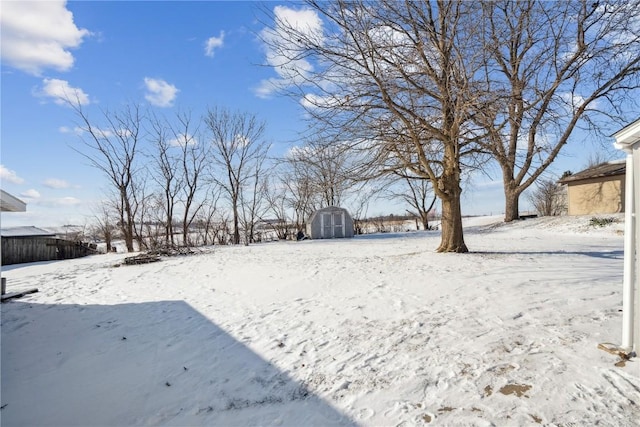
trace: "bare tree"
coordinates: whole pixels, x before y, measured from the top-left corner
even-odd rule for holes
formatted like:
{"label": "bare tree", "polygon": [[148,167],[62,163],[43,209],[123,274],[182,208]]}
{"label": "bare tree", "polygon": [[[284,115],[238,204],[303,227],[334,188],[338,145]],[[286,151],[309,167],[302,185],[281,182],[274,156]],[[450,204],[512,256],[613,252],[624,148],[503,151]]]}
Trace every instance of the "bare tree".
{"label": "bare tree", "polygon": [[220,196],[219,187],[214,185],[209,188],[207,196],[201,205],[201,208],[197,210],[195,221],[197,225],[201,239],[202,245],[206,246],[215,243],[216,228],[215,217],[218,213],[218,203]]}
{"label": "bare tree", "polygon": [[177,114],[178,126],[172,128],[175,143],[180,147],[180,169],[182,186],[183,204],[182,227],[183,241],[183,245],[189,246],[189,228],[197,216],[199,211],[204,205],[205,201],[198,202],[198,194],[202,187],[205,172],[208,165],[207,162],[209,155],[210,146],[202,140],[198,138],[199,132],[199,127],[193,127],[190,114]]}
{"label": "bare tree", "polygon": [[148,172],[141,168],[136,174],[135,186],[133,186],[132,199],[130,204],[132,209],[133,219],[133,226],[134,238],[138,245],[139,250],[149,249],[149,243],[146,234],[145,229],[153,215],[154,206],[153,202],[154,196],[147,184],[148,180]]}
{"label": "bare tree", "polygon": [[536,183],[536,187],[534,191],[529,194],[529,200],[539,214],[543,216],[557,216],[562,214],[567,210],[566,190],[563,185],[552,179],[545,179]]}
{"label": "bare tree", "polygon": [[417,178],[412,178],[406,175],[401,175],[395,182],[396,185],[392,185],[387,192],[392,199],[399,199],[404,201],[412,209],[406,211],[413,216],[419,218],[424,230],[429,230],[429,217],[437,199],[431,185],[429,180]]}
{"label": "bare tree", "polygon": [[149,198],[146,211],[146,220],[144,224],[144,234],[149,246],[151,249],[166,248],[168,243],[167,238],[167,228],[165,223],[166,215],[164,202],[162,199],[162,195],[158,193],[153,193]]}
{"label": "bare tree", "polygon": [[268,147],[263,139],[265,124],[249,113],[234,113],[226,109],[217,108],[209,110],[205,118],[205,122],[210,132],[212,150],[211,155],[212,164],[219,168],[219,174],[213,175],[231,204],[233,227],[233,236],[232,243],[240,244],[240,209],[244,191],[249,179],[255,175],[254,170],[256,162],[261,158]]}
{"label": "bare tree", "polygon": [[293,164],[296,172],[300,175],[304,175],[304,182],[309,183],[314,207],[319,208],[330,206],[341,206],[349,191],[357,183],[356,176],[349,176],[353,168],[350,162],[351,153],[347,144],[317,140],[312,140],[302,147],[296,147],[289,152],[288,161]]}
{"label": "bare tree", "polygon": [[[501,166],[505,196],[505,221],[518,219],[519,197],[551,164],[580,127],[596,131],[607,129],[606,123],[617,122],[616,126],[626,120],[621,110],[626,101],[631,105],[637,99],[640,82],[640,2],[636,0],[622,2],[583,0],[552,2],[535,0],[517,1],[500,0],[480,3],[483,10],[483,47],[479,50],[486,56],[484,71],[484,104],[480,103],[474,118],[488,130],[489,136],[484,147]],[[604,122],[597,123],[597,118],[604,118]]]}
{"label": "bare tree", "polygon": [[160,219],[164,225],[165,233],[165,245],[175,246],[173,225],[175,209],[179,192],[183,189],[184,182],[179,170],[181,159],[174,154],[176,142],[172,139],[172,135],[168,129],[165,121],[155,117],[151,122],[151,126],[153,130],[154,151],[152,156],[155,161],[156,170],[151,175],[153,179],[157,184],[160,192],[159,197],[164,215]]}
{"label": "bare tree", "polygon": [[258,220],[266,213],[267,207],[265,204],[267,179],[264,175],[264,169],[268,146],[264,146],[264,150],[257,152],[253,160],[252,171],[246,180],[243,190],[240,194],[241,218],[241,222],[244,232],[244,241],[245,245],[255,242],[255,228]]}
{"label": "bare tree", "polygon": [[97,236],[105,242],[106,248],[106,252],[108,253],[112,251],[112,243],[116,235],[117,230],[115,217],[116,218],[117,214],[108,201],[105,201],[98,206],[94,216],[94,231]]}
{"label": "bare tree", "polygon": [[[287,239],[291,232],[290,228],[293,223],[290,213],[292,210],[291,198],[289,195],[289,189],[288,182],[282,176],[272,175],[268,180],[265,186],[265,190],[264,195],[267,208],[265,216],[273,216],[269,224],[278,238],[282,240]],[[297,228],[299,231],[301,228]]]}
{"label": "bare tree", "polygon": [[608,162],[612,160],[611,155],[598,151],[590,155],[586,161],[585,168],[591,168]]}
{"label": "bare tree", "polygon": [[350,206],[349,212],[350,212],[353,220],[354,234],[358,235],[364,233],[364,224],[366,219],[370,201],[378,190],[377,189],[373,191],[365,191],[357,192],[357,196],[353,200]]}
{"label": "bare tree", "polygon": [[214,235],[214,240],[218,242],[218,244],[223,245],[229,244],[229,238],[232,233],[229,226],[230,221],[228,212],[221,211],[214,222],[215,226]]}
{"label": "bare tree", "polygon": [[319,208],[319,203],[316,199],[315,194],[315,187],[310,172],[304,163],[297,161],[296,156],[289,156],[284,163],[284,171],[280,178],[280,182],[283,187],[284,195],[287,206],[293,210],[293,218],[297,232],[303,230],[306,222],[314,211]]}
{"label": "bare tree", "polygon": [[272,28],[263,32],[263,38],[269,47],[268,61],[277,68],[293,94],[303,97],[307,111],[319,125],[319,131],[333,136],[333,141],[348,141],[352,148],[369,153],[377,173],[390,173],[397,169],[408,170],[414,175],[431,181],[434,191],[442,201],[443,218],[441,242],[437,250],[441,252],[467,252],[463,237],[461,205],[461,175],[467,166],[474,166],[476,157],[481,154],[474,143],[483,136],[474,125],[471,113],[479,100],[474,91],[474,78],[481,64],[477,51],[478,43],[477,24],[478,8],[474,3],[461,1],[403,2],[383,0],[372,5],[366,1],[306,2],[307,7],[323,19],[326,25],[313,27],[289,21],[285,15],[276,14]]}
{"label": "bare tree", "polygon": [[102,111],[103,124],[100,126],[93,124],[79,102],[73,103],[69,102],[80,120],[80,127],[83,132],[81,137],[85,150],[75,150],[88,159],[91,165],[104,173],[116,194],[116,208],[119,216],[118,221],[128,251],[134,251],[133,243],[135,235],[136,207],[136,191],[142,187],[136,183],[139,171],[137,162],[140,152],[140,143],[142,139],[142,125],[143,115],[137,105],[127,105],[120,111],[114,112]]}

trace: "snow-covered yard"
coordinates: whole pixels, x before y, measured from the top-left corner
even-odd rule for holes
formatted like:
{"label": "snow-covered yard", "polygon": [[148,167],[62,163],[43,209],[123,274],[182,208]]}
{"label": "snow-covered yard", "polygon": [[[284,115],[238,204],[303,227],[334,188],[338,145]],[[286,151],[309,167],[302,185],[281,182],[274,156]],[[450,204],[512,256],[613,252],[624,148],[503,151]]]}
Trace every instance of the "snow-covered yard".
{"label": "snow-covered yard", "polygon": [[589,218],[542,218],[511,224],[495,224],[496,218],[469,220],[465,237],[472,254],[435,254],[439,239],[437,232],[369,235],[347,240],[267,243],[244,247],[216,247],[198,255],[168,258],[150,265],[118,266],[126,254],[110,254],[69,261],[12,266],[3,270],[9,292],[36,286],[40,292],[2,304],[2,426],[63,425],[219,425],[391,425],[592,425],[633,426],[640,420],[640,362],[636,359],[616,367],[617,357],[596,348],[600,342],[620,342],[623,247],[620,223],[597,229],[588,226]]}

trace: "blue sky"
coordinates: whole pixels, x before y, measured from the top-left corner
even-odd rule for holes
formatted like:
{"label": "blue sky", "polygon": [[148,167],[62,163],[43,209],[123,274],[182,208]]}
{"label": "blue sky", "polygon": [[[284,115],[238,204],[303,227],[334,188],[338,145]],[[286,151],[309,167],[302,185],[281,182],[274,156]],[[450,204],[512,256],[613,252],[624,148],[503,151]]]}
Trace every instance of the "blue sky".
{"label": "blue sky", "polygon": [[[27,225],[51,226],[88,223],[107,186],[100,172],[90,167],[85,159],[72,149],[80,147],[80,139],[73,131],[77,117],[60,99],[62,94],[77,93],[89,115],[99,117],[100,109],[117,110],[127,103],[138,103],[160,114],[189,110],[196,118],[210,107],[220,106],[254,114],[267,123],[267,139],[274,144],[275,154],[282,153],[295,144],[299,132],[304,129],[304,112],[296,100],[269,93],[265,82],[278,77],[273,68],[265,66],[265,49],[257,35],[264,27],[264,16],[259,7],[276,8],[280,3],[224,2],[205,1],[191,2],[61,2],[10,2],[2,1],[1,141],[1,188],[27,202],[27,213],[2,213],[2,226]],[[463,202],[464,214],[495,214],[504,211],[498,170],[491,176],[478,176],[471,187],[467,187]],[[557,162],[552,171],[579,170],[588,158],[589,150],[571,146]],[[402,213],[407,207],[380,202],[370,207],[370,214]]]}

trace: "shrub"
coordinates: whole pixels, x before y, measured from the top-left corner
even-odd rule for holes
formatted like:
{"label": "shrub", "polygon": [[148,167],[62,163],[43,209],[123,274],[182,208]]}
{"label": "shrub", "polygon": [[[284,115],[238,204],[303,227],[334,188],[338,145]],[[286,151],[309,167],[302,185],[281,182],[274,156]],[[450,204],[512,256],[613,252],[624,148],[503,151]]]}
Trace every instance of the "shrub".
{"label": "shrub", "polygon": [[617,219],[613,217],[592,217],[589,224],[594,227],[603,227],[613,223],[617,223]]}

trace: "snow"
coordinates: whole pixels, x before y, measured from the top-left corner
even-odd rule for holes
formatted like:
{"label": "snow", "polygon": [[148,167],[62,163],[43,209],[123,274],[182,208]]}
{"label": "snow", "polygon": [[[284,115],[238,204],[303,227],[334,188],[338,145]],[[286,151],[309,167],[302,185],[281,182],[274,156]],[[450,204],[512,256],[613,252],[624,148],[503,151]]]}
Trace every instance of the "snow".
{"label": "snow", "polygon": [[164,258],[158,263],[130,266],[121,265],[126,254],[110,254],[65,261],[4,267],[9,292],[38,286],[39,292],[2,304],[2,425],[177,425],[273,425],[296,426],[325,425],[601,425],[632,426],[640,419],[640,365],[635,358],[620,366],[618,357],[598,349],[597,344],[620,340],[623,261],[622,216],[614,216],[619,221],[602,227],[590,226],[590,217],[538,218],[504,225],[497,216],[465,219],[465,238],[471,254],[438,254],[439,232],[384,233],[345,240],[288,242],[209,248],[196,255]]}

